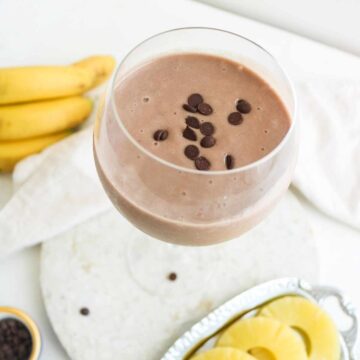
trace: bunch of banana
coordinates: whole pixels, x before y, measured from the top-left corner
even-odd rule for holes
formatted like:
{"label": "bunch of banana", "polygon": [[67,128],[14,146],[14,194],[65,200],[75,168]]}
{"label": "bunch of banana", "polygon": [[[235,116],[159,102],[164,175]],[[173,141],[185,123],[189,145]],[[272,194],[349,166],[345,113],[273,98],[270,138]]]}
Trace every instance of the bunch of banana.
{"label": "bunch of banana", "polygon": [[12,170],[17,162],[27,156],[38,152],[72,133],[74,129],[84,122],[91,112],[93,102],[82,94],[104,82],[111,74],[115,65],[115,59],[110,56],[93,56],[68,66],[42,66],[7,68],[0,68],[0,172],[8,172]]}

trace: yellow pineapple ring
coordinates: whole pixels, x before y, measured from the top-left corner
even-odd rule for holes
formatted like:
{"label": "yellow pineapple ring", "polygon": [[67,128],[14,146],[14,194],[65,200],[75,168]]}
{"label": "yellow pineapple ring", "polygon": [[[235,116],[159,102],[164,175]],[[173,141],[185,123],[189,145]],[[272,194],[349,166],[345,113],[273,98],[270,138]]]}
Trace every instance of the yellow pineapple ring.
{"label": "yellow pineapple ring", "polygon": [[302,334],[306,341],[308,354],[310,360],[339,360],[341,351],[338,331],[334,323],[328,314],[316,304],[302,297],[288,296],[273,301],[261,309],[259,315],[271,318],[275,318]]}
{"label": "yellow pineapple ring", "polygon": [[263,317],[256,317],[237,321],[226,329],[220,336],[217,342],[217,347],[234,347],[250,353],[254,350],[268,354],[267,357],[276,360],[308,360],[304,345],[300,339],[291,328],[277,320]]}
{"label": "yellow pineapple ring", "polygon": [[196,355],[195,356],[190,359],[192,360],[255,360],[257,359],[240,350],[233,348],[227,347],[229,348],[226,347],[222,348],[215,348],[200,354]]}

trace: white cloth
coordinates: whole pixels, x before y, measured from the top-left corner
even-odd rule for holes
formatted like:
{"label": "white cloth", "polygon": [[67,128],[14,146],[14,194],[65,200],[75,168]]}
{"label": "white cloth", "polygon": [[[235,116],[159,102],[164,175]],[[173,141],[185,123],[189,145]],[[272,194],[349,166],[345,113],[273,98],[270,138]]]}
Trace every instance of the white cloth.
{"label": "white cloth", "polygon": [[[93,160],[92,147],[92,128],[88,128],[47,149],[42,153],[24,160],[18,164],[13,176],[17,190],[14,195],[0,212],[0,257],[26,246],[41,242],[109,209],[111,205],[98,180]],[[293,184],[312,202],[323,211],[337,219],[360,229],[360,102],[360,84],[330,80],[328,81],[313,81],[297,85],[300,108],[300,153]]]}
{"label": "white cloth", "polygon": [[325,213],[351,226],[360,229],[360,101],[360,82],[320,80],[297,85],[300,111],[300,153],[293,183],[311,202]]}
{"label": "white cloth", "polygon": [[108,209],[111,205],[98,180],[92,157],[92,128],[88,128],[48,148],[40,154],[29,157],[17,165],[13,177],[16,190],[13,196],[0,212],[0,258],[19,249],[36,244],[67,230],[91,217],[99,214]]}

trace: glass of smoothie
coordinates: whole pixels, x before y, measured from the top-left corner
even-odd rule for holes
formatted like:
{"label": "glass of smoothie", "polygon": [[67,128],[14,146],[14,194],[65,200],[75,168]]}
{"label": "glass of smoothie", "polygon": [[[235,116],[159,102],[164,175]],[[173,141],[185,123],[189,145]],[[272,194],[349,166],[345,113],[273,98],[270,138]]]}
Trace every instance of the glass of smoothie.
{"label": "glass of smoothie", "polygon": [[94,152],[97,169],[102,183],[109,197],[118,210],[135,226],[151,237],[175,244],[188,245],[206,245],[218,243],[240,236],[260,222],[277,203],[290,184],[297,156],[296,103],[291,83],[275,59],[259,45],[237,34],[210,28],[185,28],[165,32],[147,39],[131,51],[119,65],[100,108],[94,133]]}

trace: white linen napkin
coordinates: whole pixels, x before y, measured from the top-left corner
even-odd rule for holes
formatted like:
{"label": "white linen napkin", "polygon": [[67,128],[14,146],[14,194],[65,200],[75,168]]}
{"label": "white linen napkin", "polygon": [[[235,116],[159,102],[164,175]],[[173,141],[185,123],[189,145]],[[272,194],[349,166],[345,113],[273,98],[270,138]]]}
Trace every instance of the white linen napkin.
{"label": "white linen napkin", "polygon": [[305,83],[298,84],[297,89],[300,112],[300,152],[293,183],[312,203],[325,213],[334,218],[356,228],[360,228],[360,93],[360,82],[325,80],[318,80]]}
{"label": "white linen napkin", "polygon": [[13,175],[14,185],[16,189],[13,196],[0,212],[0,258],[19,249],[39,243],[69,229],[78,224],[109,209],[111,205],[98,179],[92,156],[92,127],[89,127],[48,148],[40,154],[29,157],[18,164]]}
{"label": "white linen napkin", "polygon": [[[97,177],[92,155],[92,128],[91,126],[47,149],[40,154],[27,158],[17,165],[13,177],[17,189],[13,196],[0,212],[0,257],[22,248],[39,243],[109,209],[111,205]],[[313,81],[297,84],[297,88],[300,106],[300,150],[299,159],[294,179],[294,185],[317,207],[329,215],[352,226],[360,228],[360,102],[360,84],[330,80],[328,81]]]}

